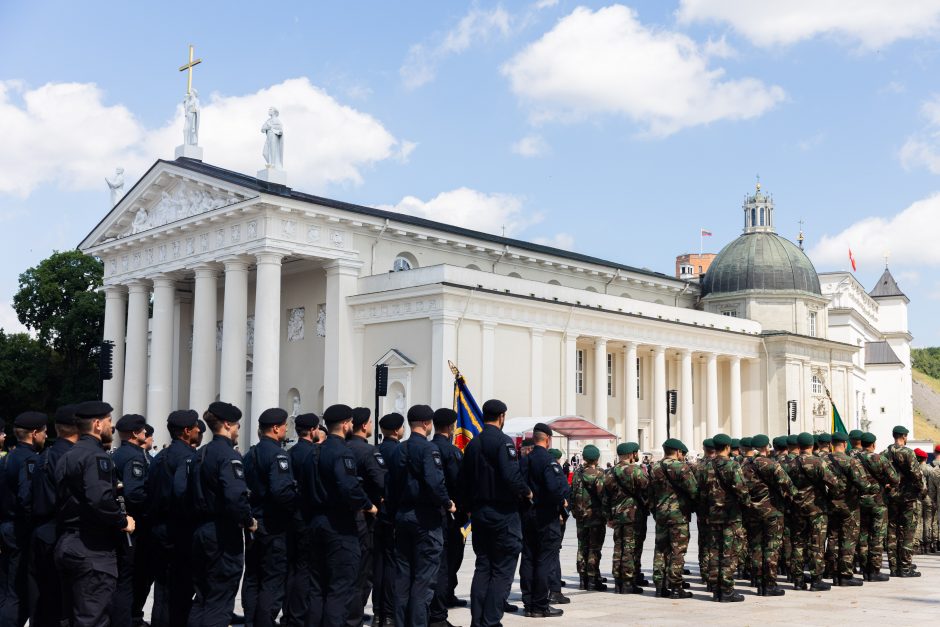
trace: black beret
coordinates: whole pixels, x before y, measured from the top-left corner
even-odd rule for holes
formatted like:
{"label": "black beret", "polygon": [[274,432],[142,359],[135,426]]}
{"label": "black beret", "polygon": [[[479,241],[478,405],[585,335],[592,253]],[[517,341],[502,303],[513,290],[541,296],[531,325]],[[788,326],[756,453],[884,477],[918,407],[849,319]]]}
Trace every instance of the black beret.
{"label": "black beret", "polygon": [[361,426],[367,423],[371,416],[371,412],[369,408],[363,407],[357,407],[352,410],[353,420],[353,425],[357,427]]}
{"label": "black beret", "polygon": [[46,426],[48,421],[47,415],[43,413],[35,411],[27,411],[18,415],[14,421],[14,426],[18,428],[33,430],[42,428]]}
{"label": "black beret", "polygon": [[200,434],[204,433],[207,429],[207,425],[202,419],[198,419],[197,422],[197,426],[200,433]]}
{"label": "black beret", "polygon": [[456,412],[449,408],[441,408],[436,410],[435,411],[433,417],[433,423],[435,427],[442,426],[448,426],[456,423],[458,417]]}
{"label": "black beret", "polygon": [[199,418],[198,413],[194,410],[188,409],[186,410],[177,410],[170,413],[167,420],[167,426],[170,427],[189,428],[197,425]]}
{"label": "black beret", "polygon": [[154,427],[148,424],[144,426],[146,438],[147,437],[152,437],[154,433]]}
{"label": "black beret", "polygon": [[352,409],[348,405],[337,404],[329,407],[324,411],[323,419],[326,424],[332,424],[352,419]]}
{"label": "black beret", "polygon": [[404,423],[404,418],[401,414],[393,412],[382,417],[379,421],[379,425],[382,429],[389,430],[396,430],[402,427]]}
{"label": "black beret", "polygon": [[219,401],[215,401],[209,405],[208,411],[224,422],[237,422],[242,418],[242,413],[240,409],[230,403]]}
{"label": "black beret", "polygon": [[101,418],[107,416],[113,411],[113,407],[108,403],[100,401],[86,401],[76,405],[75,412],[76,417],[85,419],[94,418]]}
{"label": "black beret", "polygon": [[269,426],[285,424],[288,418],[288,414],[284,409],[278,408],[268,408],[262,412],[258,419],[258,424],[261,426]]}
{"label": "black beret", "polygon": [[506,404],[499,400],[495,399],[490,399],[483,404],[482,411],[484,415],[484,418],[495,418],[504,413],[508,410]]}
{"label": "black beret", "polygon": [[533,427],[533,432],[540,432],[546,435],[551,436],[553,435],[552,429],[544,423],[538,423]]}
{"label": "black beret", "polygon": [[146,424],[146,420],[144,416],[137,414],[126,414],[119,419],[115,427],[118,432],[135,432],[143,428]]}
{"label": "black beret", "polygon": [[848,441],[848,437],[847,434],[841,432],[837,432],[832,434],[832,442],[838,442],[843,443]]}
{"label": "black beret", "polygon": [[312,412],[298,415],[295,419],[295,427],[302,429],[314,429],[318,427],[320,421],[318,416]]}
{"label": "black beret", "polygon": [[531,438],[524,438],[521,442],[521,447],[529,447],[534,446],[534,440]]}
{"label": "black beret", "polygon": [[409,423],[433,420],[434,412],[429,405],[414,405],[407,411],[407,418]]}
{"label": "black beret", "polygon": [[54,417],[54,421],[56,424],[69,425],[75,425],[76,421],[75,412],[76,406],[72,404],[64,405],[57,408]]}

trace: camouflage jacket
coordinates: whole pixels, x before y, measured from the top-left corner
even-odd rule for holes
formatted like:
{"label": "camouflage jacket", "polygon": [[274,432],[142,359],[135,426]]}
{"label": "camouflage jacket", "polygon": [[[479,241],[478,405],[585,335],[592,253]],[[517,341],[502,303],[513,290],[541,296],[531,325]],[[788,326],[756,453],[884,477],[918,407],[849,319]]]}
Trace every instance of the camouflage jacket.
{"label": "camouflage jacket", "polygon": [[841,484],[829,466],[822,458],[811,454],[794,455],[786,469],[797,491],[794,504],[799,513],[806,516],[813,516],[828,512],[827,495],[829,491],[840,489]]}
{"label": "camouflage jacket", "polygon": [[596,466],[581,466],[574,474],[571,486],[571,513],[580,526],[603,526],[605,522],[605,514],[603,505],[604,497],[603,491],[605,475],[604,471]]}
{"label": "camouflage jacket", "polygon": [[604,487],[605,509],[608,521],[619,524],[626,524],[635,522],[639,518],[645,518],[645,500],[648,490],[649,480],[642,468],[635,464],[624,462],[620,462],[606,473]]}
{"label": "camouflage jacket", "polygon": [[693,467],[693,472],[698,488],[698,498],[696,504],[696,515],[701,521],[707,523],[707,517],[708,505],[704,498],[705,492],[703,489],[707,475],[707,468],[713,458],[701,458]]}
{"label": "camouflage jacket", "polygon": [[899,476],[900,482],[898,489],[892,492],[891,497],[894,501],[906,502],[922,500],[928,495],[919,464],[913,451],[909,447],[892,444],[883,453],[884,457],[893,465]]}
{"label": "camouflage jacket", "polygon": [[743,509],[751,509],[752,505],[749,492],[744,480],[740,465],[734,459],[715,457],[707,465],[702,489],[704,493],[703,499],[708,505],[708,524],[717,524],[741,520]]}
{"label": "camouflage jacket", "polygon": [[770,457],[757,456],[747,460],[742,467],[742,473],[749,492],[755,515],[762,519],[767,519],[782,516],[785,510],[798,494],[789,476],[778,461]]}
{"label": "camouflage jacket", "polygon": [[869,481],[879,488],[872,494],[860,496],[860,504],[862,508],[869,509],[877,506],[882,508],[886,503],[886,497],[899,483],[899,476],[893,465],[881,454],[874,452],[861,451],[857,458]]}
{"label": "camouflage jacket", "polygon": [[698,486],[691,466],[677,459],[664,459],[652,465],[650,484],[650,503],[656,523],[666,525],[687,523],[694,508],[694,504],[698,496]]}
{"label": "camouflage jacket", "polygon": [[927,490],[927,495],[925,501],[925,505],[935,508],[937,505],[936,495],[940,478],[936,468],[924,462],[920,462],[921,471]]}
{"label": "camouflage jacket", "polygon": [[928,469],[930,473],[928,476],[928,488],[929,496],[934,499],[934,503],[940,505],[940,454],[934,460],[930,468]]}
{"label": "camouflage jacket", "polygon": [[841,490],[830,493],[830,498],[833,509],[838,510],[844,513],[858,510],[861,495],[873,494],[878,488],[868,480],[867,475],[858,459],[843,452],[833,452],[828,455],[830,467],[836,475],[843,479]]}

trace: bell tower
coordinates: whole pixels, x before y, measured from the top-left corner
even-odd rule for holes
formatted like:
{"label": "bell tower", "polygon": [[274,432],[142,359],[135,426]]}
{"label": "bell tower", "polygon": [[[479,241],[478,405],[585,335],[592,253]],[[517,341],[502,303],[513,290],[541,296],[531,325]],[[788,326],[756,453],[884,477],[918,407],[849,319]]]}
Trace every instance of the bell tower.
{"label": "bell tower", "polygon": [[768,195],[762,191],[759,176],[755,191],[753,195],[746,195],[743,205],[744,217],[744,233],[759,232],[775,232],[773,225],[773,219],[774,205],[772,196]]}

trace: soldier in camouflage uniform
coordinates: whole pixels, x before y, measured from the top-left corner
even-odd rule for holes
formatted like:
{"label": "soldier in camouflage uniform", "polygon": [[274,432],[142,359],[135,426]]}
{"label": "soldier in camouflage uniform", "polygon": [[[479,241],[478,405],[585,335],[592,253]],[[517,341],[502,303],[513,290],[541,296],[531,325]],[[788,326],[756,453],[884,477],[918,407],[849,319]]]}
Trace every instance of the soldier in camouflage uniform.
{"label": "soldier in camouflage uniform", "polygon": [[898,424],[893,430],[894,443],[887,448],[883,454],[892,464],[897,471],[901,481],[898,490],[893,492],[888,504],[888,525],[887,540],[888,560],[892,576],[907,577],[919,577],[920,573],[912,568],[914,524],[914,511],[916,504],[926,496],[926,489],[921,476],[921,472],[913,451],[906,447],[908,429]]}
{"label": "soldier in camouflage uniform", "polygon": [[708,438],[703,441],[703,457],[695,465],[693,469],[699,489],[699,497],[696,507],[696,514],[698,545],[698,559],[700,576],[703,583],[708,583],[707,573],[708,569],[708,549],[710,541],[707,519],[708,504],[703,500],[703,492],[702,488],[706,472],[706,464],[715,456],[714,445],[712,438]]}
{"label": "soldier in camouflage uniform", "polygon": [[884,546],[887,529],[887,495],[898,486],[899,476],[893,465],[875,450],[876,436],[865,431],[860,438],[862,449],[857,457],[870,483],[877,484],[881,489],[871,494],[860,497],[861,519],[859,544],[862,548],[862,566],[865,580],[877,582],[890,580],[888,576],[880,572],[884,551]]}
{"label": "soldier in camouflage uniform", "polygon": [[928,491],[935,505],[934,515],[931,521],[932,533],[934,540],[933,546],[930,547],[931,554],[940,551],[940,445],[936,445],[934,450],[935,456],[929,468],[930,474],[928,480]]}
{"label": "soldier in camouflage uniform", "polygon": [[750,497],[738,462],[730,458],[731,438],[723,433],[713,437],[716,454],[707,465],[703,488],[708,506],[708,521],[712,540],[709,549],[709,559],[708,580],[716,602],[742,602],[744,597],[734,591],[734,576],[738,558],[736,541],[741,537],[742,510],[751,508]]}
{"label": "soldier in camouflage uniform", "polygon": [[604,487],[605,502],[608,524],[613,530],[614,545],[612,570],[616,594],[634,593],[642,595],[643,589],[635,583],[636,575],[636,525],[637,511],[646,497],[649,482],[646,473],[637,464],[639,445],[633,441],[618,445],[617,452],[619,459],[617,465],[607,472]]}
{"label": "soldier in camouflage uniform", "polygon": [[601,579],[599,568],[601,551],[606,532],[603,504],[603,489],[605,474],[598,466],[600,452],[596,446],[589,445],[584,448],[582,455],[584,462],[575,473],[571,486],[572,506],[572,514],[576,521],[578,545],[577,567],[580,577],[580,589],[603,591],[607,588]]}
{"label": "soldier in camouflage uniform", "polygon": [[845,453],[848,436],[843,433],[832,434],[833,450],[828,456],[830,466],[834,473],[842,479],[844,488],[841,493],[830,493],[831,505],[829,519],[829,529],[827,549],[827,560],[831,560],[829,566],[835,585],[842,586],[862,586],[862,581],[853,577],[856,547],[860,530],[860,496],[872,494],[877,491],[877,486],[871,484],[859,460]]}
{"label": "soldier in camouflage uniform", "polygon": [[810,591],[827,591],[832,587],[822,580],[827,522],[827,491],[839,489],[839,482],[827,464],[812,452],[814,441],[813,435],[803,431],[797,438],[800,454],[792,458],[785,468],[798,492],[794,504],[794,517],[791,538],[792,545],[791,578],[796,589],[807,589],[803,568],[808,565]]}
{"label": "soldier in camouflage uniform", "polygon": [[[849,440],[849,448],[846,453],[858,460],[863,449],[860,440],[863,431],[856,429],[849,432],[848,438]],[[864,574],[863,548],[861,542],[862,537],[861,520],[861,507],[859,507],[859,519],[860,523],[859,540],[856,544],[856,549],[853,572],[859,574]]]}
{"label": "soldier in camouflage uniform", "polygon": [[[751,541],[748,534],[749,524],[752,514],[751,510],[746,509],[742,511],[742,522],[738,539],[738,578],[749,579],[752,586],[757,586],[757,582],[754,576],[751,559],[751,555],[750,551]],[[752,437],[742,437],[740,440],[740,455],[735,459],[742,468],[747,459],[754,457],[756,454],[752,447]]]}
{"label": "soldier in camouflage uniform", "polygon": [[650,485],[650,501],[656,523],[654,569],[654,582],[656,586],[656,596],[675,599],[691,598],[691,593],[684,589],[682,577],[685,557],[689,541],[689,521],[694,504],[698,496],[698,486],[691,467],[678,459],[678,453],[684,446],[678,439],[670,438],[663,443],[664,459],[652,465]]}
{"label": "soldier in camouflage uniform", "polygon": [[933,480],[932,469],[926,462],[928,456],[926,452],[917,447],[915,451],[927,495],[920,504],[919,512],[920,516],[917,521],[917,528],[915,532],[915,543],[917,551],[924,554],[928,553],[928,547],[932,546],[934,542],[932,534],[932,521],[936,516],[936,505],[932,497],[930,488]]}
{"label": "soldier in camouflage uniform", "polygon": [[[796,513],[792,506],[786,508],[784,515],[784,533],[781,563],[781,571],[786,573],[788,581],[793,581],[792,557],[793,553],[792,546],[792,536],[796,518]],[[797,440],[798,434],[791,434],[787,436],[783,436],[783,442],[786,446],[786,450],[780,456],[779,461],[784,469],[789,474],[789,469],[790,463],[799,453],[799,446]]]}
{"label": "soldier in camouflage uniform", "polygon": [[796,490],[784,469],[770,454],[768,436],[760,434],[751,438],[751,446],[756,450],[756,454],[746,458],[742,468],[742,473],[750,495],[753,510],[745,519],[749,527],[748,532],[749,550],[751,557],[752,575],[756,582],[758,596],[779,596],[785,593],[777,584],[777,570],[783,535],[784,507],[796,497]]}

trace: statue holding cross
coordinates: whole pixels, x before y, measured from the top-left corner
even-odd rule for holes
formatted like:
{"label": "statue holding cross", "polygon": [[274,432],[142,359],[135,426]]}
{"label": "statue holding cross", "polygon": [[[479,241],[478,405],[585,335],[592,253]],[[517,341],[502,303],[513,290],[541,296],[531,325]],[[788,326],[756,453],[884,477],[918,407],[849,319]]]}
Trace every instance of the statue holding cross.
{"label": "statue holding cross", "polygon": [[194,59],[194,45],[189,45],[189,62],[179,68],[180,72],[188,71],[187,84],[187,91],[183,102],[184,110],[184,146],[198,146],[199,119],[200,117],[199,107],[198,92],[192,88],[192,78],[193,68],[201,62],[201,59]]}

